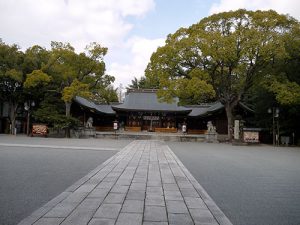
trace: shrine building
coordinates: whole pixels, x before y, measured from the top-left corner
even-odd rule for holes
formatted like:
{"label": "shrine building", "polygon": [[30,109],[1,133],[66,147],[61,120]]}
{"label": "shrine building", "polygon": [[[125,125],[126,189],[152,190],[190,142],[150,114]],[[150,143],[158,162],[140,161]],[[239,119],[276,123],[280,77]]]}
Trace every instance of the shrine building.
{"label": "shrine building", "polygon": [[220,102],[208,103],[197,105],[179,106],[177,97],[172,103],[160,102],[157,97],[157,90],[149,89],[133,89],[128,91],[123,103],[97,104],[81,97],[76,97],[72,106],[71,111],[73,116],[79,118],[84,125],[89,117],[93,117],[93,125],[97,131],[113,131],[113,122],[118,122],[120,129],[125,131],[140,132],[144,131],[151,132],[167,132],[172,133],[181,132],[182,124],[186,125],[188,134],[204,134],[207,129],[207,122],[211,121],[219,134],[227,134],[227,121],[224,107]]}

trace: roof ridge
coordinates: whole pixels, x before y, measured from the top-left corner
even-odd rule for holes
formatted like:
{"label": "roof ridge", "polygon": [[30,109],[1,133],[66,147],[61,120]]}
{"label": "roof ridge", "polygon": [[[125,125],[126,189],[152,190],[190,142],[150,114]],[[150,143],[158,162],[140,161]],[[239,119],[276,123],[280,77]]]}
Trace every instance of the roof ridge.
{"label": "roof ridge", "polygon": [[155,93],[159,90],[157,89],[128,89],[127,94],[132,93]]}

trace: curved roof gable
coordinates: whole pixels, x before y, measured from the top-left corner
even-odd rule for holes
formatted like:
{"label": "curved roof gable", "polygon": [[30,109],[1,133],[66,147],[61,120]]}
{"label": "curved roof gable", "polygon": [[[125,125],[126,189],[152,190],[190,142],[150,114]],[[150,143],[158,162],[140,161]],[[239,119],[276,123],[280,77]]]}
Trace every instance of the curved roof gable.
{"label": "curved roof gable", "polygon": [[115,112],[112,108],[112,105],[104,104],[96,104],[93,102],[81,97],[77,96],[76,96],[74,100],[74,101],[83,106],[94,110],[99,113],[111,114],[115,114]]}
{"label": "curved roof gable", "polygon": [[197,117],[206,116],[212,113],[224,108],[224,107],[220,102],[216,102],[214,103],[210,103],[201,105],[191,106],[186,106],[188,107],[192,109],[192,110],[188,115],[188,116],[193,117]]}
{"label": "curved roof gable", "polygon": [[155,91],[148,91],[143,90],[139,91],[129,92],[127,96],[126,96],[123,104],[112,106],[113,109],[117,111],[142,111],[171,112],[176,112],[187,113],[191,111],[191,109],[182,106],[178,106],[178,98],[177,100],[176,98],[174,103],[159,102]]}

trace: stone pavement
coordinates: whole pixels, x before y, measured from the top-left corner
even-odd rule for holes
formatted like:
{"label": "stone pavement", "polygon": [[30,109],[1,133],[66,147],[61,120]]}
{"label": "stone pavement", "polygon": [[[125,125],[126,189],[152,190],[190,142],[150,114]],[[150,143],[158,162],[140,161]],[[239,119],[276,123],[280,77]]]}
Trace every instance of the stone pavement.
{"label": "stone pavement", "polygon": [[213,225],[221,224],[228,225],[232,224],[201,186],[193,177],[167,145],[161,141],[133,141],[114,156],[88,174],[55,198],[36,211],[30,216],[21,221],[18,225],[65,225],[69,224],[76,225],[114,225],[186,225],[192,224]]}

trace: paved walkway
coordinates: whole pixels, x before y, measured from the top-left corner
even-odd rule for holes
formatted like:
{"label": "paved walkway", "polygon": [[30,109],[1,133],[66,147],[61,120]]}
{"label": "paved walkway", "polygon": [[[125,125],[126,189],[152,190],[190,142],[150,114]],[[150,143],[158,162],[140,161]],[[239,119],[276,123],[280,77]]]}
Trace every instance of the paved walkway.
{"label": "paved walkway", "polygon": [[98,225],[102,224],[109,225],[183,225],[188,224],[216,225],[218,224],[231,225],[231,223],[199,184],[165,143],[160,141],[133,141],[114,156],[98,167],[34,213],[19,223],[19,225],[31,224],[38,225],[65,225],[69,224],[76,225]]}

